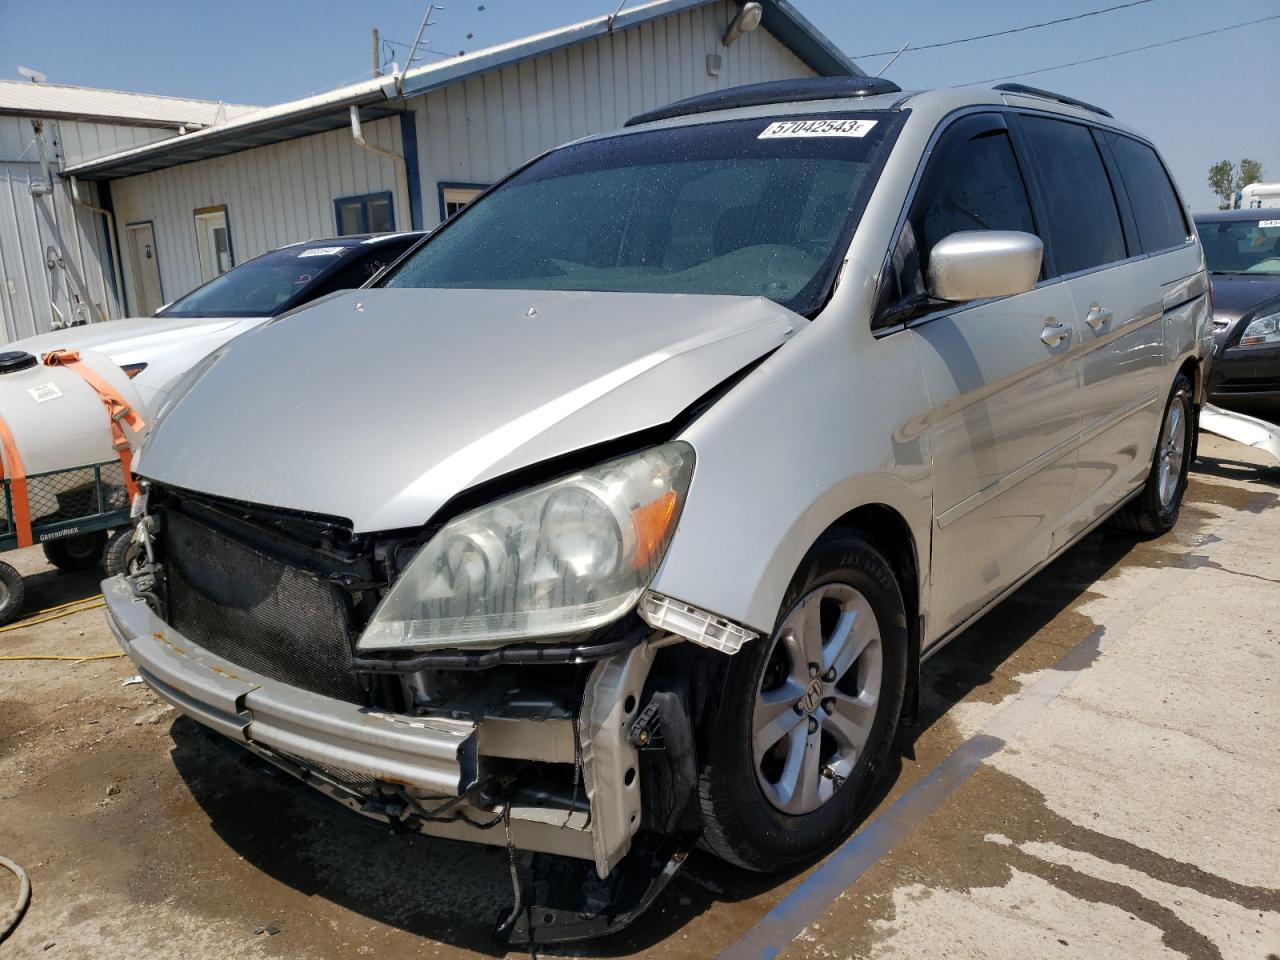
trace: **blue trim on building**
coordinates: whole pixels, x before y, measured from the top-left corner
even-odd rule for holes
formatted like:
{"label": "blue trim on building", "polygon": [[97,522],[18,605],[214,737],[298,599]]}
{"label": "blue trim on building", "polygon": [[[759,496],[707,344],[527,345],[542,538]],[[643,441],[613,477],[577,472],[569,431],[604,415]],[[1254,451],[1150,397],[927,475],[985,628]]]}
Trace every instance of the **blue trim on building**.
{"label": "blue trim on building", "polygon": [[401,149],[404,160],[409,198],[411,228],[415,230],[423,230],[423,209],[418,147],[416,132],[416,116],[412,110],[406,110],[400,114],[401,134]]}
{"label": "blue trim on building", "polygon": [[[392,191],[376,191],[371,193],[334,198],[333,202],[335,218],[335,236],[354,235],[374,232],[370,226],[369,220],[368,201],[378,199],[383,199],[387,200],[390,222],[387,232],[393,232],[395,228],[395,203]],[[352,234],[342,234],[341,219],[338,205],[359,200],[361,207],[361,229]]]}
{"label": "blue trim on building", "polygon": [[823,76],[865,76],[864,72],[826,36],[801,14],[789,0],[763,0],[762,26],[819,74]]}
{"label": "blue trim on building", "polygon": [[446,189],[466,189],[477,190],[483,192],[492,185],[487,183],[462,182],[458,181],[438,181],[437,185],[438,211],[441,224],[447,219],[444,194]]}

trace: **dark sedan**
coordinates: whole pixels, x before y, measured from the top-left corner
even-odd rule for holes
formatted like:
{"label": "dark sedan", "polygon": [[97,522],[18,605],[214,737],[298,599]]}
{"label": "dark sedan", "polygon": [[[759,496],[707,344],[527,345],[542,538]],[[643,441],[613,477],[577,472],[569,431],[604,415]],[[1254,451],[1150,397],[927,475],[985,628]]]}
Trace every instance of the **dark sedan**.
{"label": "dark sedan", "polygon": [[1243,209],[1200,214],[1195,217],[1212,282],[1214,307],[1215,354],[1208,385],[1208,400],[1218,406],[1275,420],[1280,419],[1280,209]]}

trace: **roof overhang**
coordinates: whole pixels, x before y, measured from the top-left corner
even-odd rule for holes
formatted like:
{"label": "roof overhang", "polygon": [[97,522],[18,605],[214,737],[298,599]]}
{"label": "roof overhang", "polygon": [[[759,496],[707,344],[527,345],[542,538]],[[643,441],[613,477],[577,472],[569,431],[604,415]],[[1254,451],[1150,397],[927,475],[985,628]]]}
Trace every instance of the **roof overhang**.
{"label": "roof overhang", "polygon": [[[603,16],[408,71],[399,76],[373,79],[319,95],[255,111],[222,124],[70,166],[63,174],[86,180],[108,180],[122,178],[340,128],[348,123],[350,106],[358,106],[365,121],[399,112],[398,102],[559,49],[717,2],[719,0],[654,0],[610,16]],[[862,71],[786,0],[762,0],[764,27],[820,76],[864,76]]]}
{"label": "roof overhang", "polygon": [[349,124],[349,110],[352,105],[358,106],[362,122],[393,115],[400,112],[379,92],[358,99],[329,102],[284,117],[274,116],[254,122],[244,121],[210,128],[68,167],[62,174],[84,180],[112,180],[202,160],[224,156],[253,148],[295,139],[344,127]]}

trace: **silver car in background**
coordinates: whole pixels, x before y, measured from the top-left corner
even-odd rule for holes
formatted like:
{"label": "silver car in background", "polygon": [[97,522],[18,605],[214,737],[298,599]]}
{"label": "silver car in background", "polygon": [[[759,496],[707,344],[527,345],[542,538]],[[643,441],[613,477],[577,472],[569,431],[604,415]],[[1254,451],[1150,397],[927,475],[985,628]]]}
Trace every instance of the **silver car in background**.
{"label": "silver car in background", "polygon": [[[1105,519],[1151,535],[1173,526],[1186,483],[1211,336],[1203,255],[1167,171],[1150,143],[1097,108],[1026,87],[905,93],[887,81],[862,77],[756,84],[680,102],[531,161],[443,227],[376,284],[268,323],[212,355],[176,388],[142,455],[134,568],[104,585],[113,630],[151,687],[182,711],[354,810],[404,829],[525,851],[505,935],[534,942],[590,936],[624,925],[652,900],[695,842],[741,867],[768,872],[802,864],[845,838],[863,815],[902,716],[914,713],[920,662]],[[559,879],[530,888],[540,870]]]}

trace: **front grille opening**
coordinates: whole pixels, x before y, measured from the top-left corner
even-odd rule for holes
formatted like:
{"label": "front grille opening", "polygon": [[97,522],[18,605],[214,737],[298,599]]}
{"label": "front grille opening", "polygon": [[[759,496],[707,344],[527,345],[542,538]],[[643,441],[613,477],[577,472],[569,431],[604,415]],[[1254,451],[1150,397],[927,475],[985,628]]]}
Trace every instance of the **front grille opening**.
{"label": "front grille opening", "polygon": [[348,602],[340,589],[320,574],[286,562],[231,537],[208,524],[177,511],[166,510],[162,527],[162,549],[167,587],[169,621],[175,629],[209,651],[247,669],[309,691],[350,702],[365,702],[352,667],[351,626]]}

